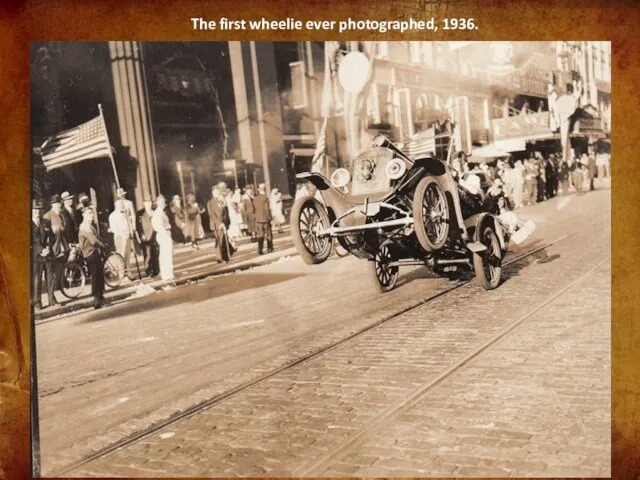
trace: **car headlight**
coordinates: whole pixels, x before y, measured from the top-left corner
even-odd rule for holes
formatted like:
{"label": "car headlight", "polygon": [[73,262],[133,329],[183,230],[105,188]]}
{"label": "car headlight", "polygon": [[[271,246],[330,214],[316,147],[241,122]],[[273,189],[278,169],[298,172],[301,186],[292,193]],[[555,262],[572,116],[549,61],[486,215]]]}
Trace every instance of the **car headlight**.
{"label": "car headlight", "polygon": [[345,187],[349,184],[350,180],[350,175],[349,171],[345,168],[340,168],[335,170],[331,176],[331,183],[333,187],[337,188],[341,188]]}
{"label": "car headlight", "polygon": [[404,162],[400,159],[394,158],[387,163],[385,170],[386,174],[390,179],[394,180],[398,179],[403,176],[406,171],[406,166]]}

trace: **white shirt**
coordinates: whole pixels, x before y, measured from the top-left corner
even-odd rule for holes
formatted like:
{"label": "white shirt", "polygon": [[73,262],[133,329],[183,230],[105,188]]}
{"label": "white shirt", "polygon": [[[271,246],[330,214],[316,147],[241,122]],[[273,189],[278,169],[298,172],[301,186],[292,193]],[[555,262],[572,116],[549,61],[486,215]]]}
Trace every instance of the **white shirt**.
{"label": "white shirt", "polygon": [[125,213],[118,210],[115,210],[110,214],[109,219],[109,228],[112,233],[116,236],[128,236],[130,233],[127,216]]}
{"label": "white shirt", "polygon": [[159,233],[164,233],[171,229],[171,225],[167,216],[163,210],[157,207],[153,213],[152,220],[152,226],[154,230]]}

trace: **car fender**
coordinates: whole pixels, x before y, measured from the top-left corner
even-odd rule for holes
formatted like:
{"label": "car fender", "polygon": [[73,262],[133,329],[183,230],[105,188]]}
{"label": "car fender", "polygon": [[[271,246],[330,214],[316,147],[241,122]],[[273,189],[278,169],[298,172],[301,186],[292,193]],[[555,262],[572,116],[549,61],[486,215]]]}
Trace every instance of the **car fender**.
{"label": "car fender", "polygon": [[325,205],[330,214],[330,218],[334,219],[339,217],[353,207],[354,205],[348,198],[344,192],[332,186],[327,178],[319,172],[308,172],[295,175],[297,179],[310,182],[319,190]]}
{"label": "car fender", "polygon": [[487,212],[482,212],[471,216],[464,221],[470,233],[471,231],[472,237],[475,241],[479,241],[478,234],[484,226],[491,225],[493,228],[499,240],[501,250],[506,249],[506,244],[502,227],[497,218],[493,215]]}

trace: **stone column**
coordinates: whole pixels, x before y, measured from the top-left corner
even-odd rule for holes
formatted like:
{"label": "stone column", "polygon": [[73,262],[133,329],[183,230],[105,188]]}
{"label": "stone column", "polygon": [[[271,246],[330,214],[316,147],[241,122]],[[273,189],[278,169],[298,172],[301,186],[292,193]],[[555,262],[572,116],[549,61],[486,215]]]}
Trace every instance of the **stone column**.
{"label": "stone column", "polygon": [[249,112],[243,57],[241,42],[237,41],[228,41],[233,86],[239,137],[241,154],[243,159],[250,163],[254,163],[254,160]]}
{"label": "stone column", "polygon": [[[134,195],[136,206],[141,209],[143,198],[147,196],[153,198],[157,194],[155,174],[156,170],[151,145],[152,140],[148,123],[148,110],[146,90],[141,69],[140,44],[136,42],[124,41],[109,42],[112,72],[119,125],[121,146],[129,149],[129,155],[137,161],[137,175]],[[115,159],[117,164],[119,160],[117,154]]]}

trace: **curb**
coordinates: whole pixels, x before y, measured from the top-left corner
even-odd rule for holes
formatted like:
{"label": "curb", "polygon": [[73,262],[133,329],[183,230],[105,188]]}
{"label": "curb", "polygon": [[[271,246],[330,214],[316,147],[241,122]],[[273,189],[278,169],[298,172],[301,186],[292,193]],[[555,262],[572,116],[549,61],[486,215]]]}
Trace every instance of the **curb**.
{"label": "curb", "polygon": [[[278,255],[272,258],[260,260],[260,257],[250,260],[246,263],[235,265],[228,265],[214,271],[204,272],[185,276],[169,281],[155,280],[157,281],[142,284],[152,287],[157,293],[164,287],[169,286],[176,287],[201,280],[229,274],[271,264],[285,257],[295,257],[299,256],[294,247],[290,247],[278,252]],[[44,323],[48,320],[53,320],[57,317],[78,311],[84,310],[93,309],[93,299],[89,296],[72,304],[64,305],[55,310],[41,312],[33,315],[36,324],[40,323]],[[121,289],[106,293],[105,298],[111,302],[122,300],[134,295],[138,284],[137,280],[130,285]]]}

